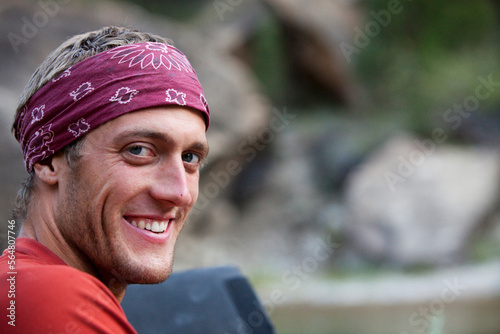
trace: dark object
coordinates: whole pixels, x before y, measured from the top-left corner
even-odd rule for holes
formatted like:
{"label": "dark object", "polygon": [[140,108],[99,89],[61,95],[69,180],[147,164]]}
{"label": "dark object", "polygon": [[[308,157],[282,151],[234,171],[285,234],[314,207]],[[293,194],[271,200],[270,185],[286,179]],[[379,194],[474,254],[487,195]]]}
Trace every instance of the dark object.
{"label": "dark object", "polygon": [[133,285],[128,287],[122,305],[128,319],[139,334],[158,334],[162,333],[193,334],[274,334],[275,332],[262,306],[246,278],[234,267],[219,267],[215,268],[197,269],[172,274],[166,282],[156,285]]}

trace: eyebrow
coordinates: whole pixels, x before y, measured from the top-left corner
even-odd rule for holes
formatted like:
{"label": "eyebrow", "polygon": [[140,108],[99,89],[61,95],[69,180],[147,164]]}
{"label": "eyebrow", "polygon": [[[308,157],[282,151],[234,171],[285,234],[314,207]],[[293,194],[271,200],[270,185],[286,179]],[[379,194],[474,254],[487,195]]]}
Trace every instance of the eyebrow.
{"label": "eyebrow", "polygon": [[[174,142],[174,138],[163,133],[146,129],[136,129],[138,130],[133,130],[125,132],[119,137],[123,138],[132,137],[137,137],[148,138],[162,141],[166,143],[170,143]],[[209,151],[209,147],[207,143],[202,141],[196,141],[190,145],[190,148],[202,152],[206,157]]]}

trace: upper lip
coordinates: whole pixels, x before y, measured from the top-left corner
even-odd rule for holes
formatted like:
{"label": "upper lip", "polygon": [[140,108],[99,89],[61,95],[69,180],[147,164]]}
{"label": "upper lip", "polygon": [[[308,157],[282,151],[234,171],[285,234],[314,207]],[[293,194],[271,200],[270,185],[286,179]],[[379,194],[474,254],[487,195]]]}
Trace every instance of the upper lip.
{"label": "upper lip", "polygon": [[172,215],[164,216],[153,215],[141,214],[129,214],[122,216],[127,220],[141,220],[162,221],[170,221],[175,219],[176,218]]}

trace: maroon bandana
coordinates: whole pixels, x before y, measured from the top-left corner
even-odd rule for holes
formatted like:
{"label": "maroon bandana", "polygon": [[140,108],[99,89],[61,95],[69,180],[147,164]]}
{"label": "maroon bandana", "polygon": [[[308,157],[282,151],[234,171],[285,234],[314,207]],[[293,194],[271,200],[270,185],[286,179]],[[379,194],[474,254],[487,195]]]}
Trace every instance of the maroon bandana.
{"label": "maroon bandana", "polygon": [[34,94],[20,112],[15,122],[15,136],[21,145],[27,170],[31,171],[35,163],[42,161],[91,130],[108,121],[126,113],[146,108],[169,105],[177,105],[192,108],[203,113],[207,128],[209,124],[209,108],[202,89],[194,70],[185,56],[173,46],[161,43],[146,42],[117,47],[101,53],[77,63],[50,81]]}

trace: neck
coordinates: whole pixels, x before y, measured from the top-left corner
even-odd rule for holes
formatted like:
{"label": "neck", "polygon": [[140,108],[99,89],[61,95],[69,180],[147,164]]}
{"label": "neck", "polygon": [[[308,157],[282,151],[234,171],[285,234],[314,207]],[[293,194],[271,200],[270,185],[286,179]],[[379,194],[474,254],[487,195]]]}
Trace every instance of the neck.
{"label": "neck", "polygon": [[78,256],[78,252],[73,249],[65,240],[57,228],[54,228],[54,219],[47,220],[42,214],[35,224],[32,219],[28,218],[22,225],[19,233],[19,237],[31,238],[38,241],[49,249],[60,258],[68,265],[95,277],[105,284],[111,291],[120,303],[124,296],[127,284],[113,277],[102,277],[97,271],[90,261],[85,261],[85,256]]}

